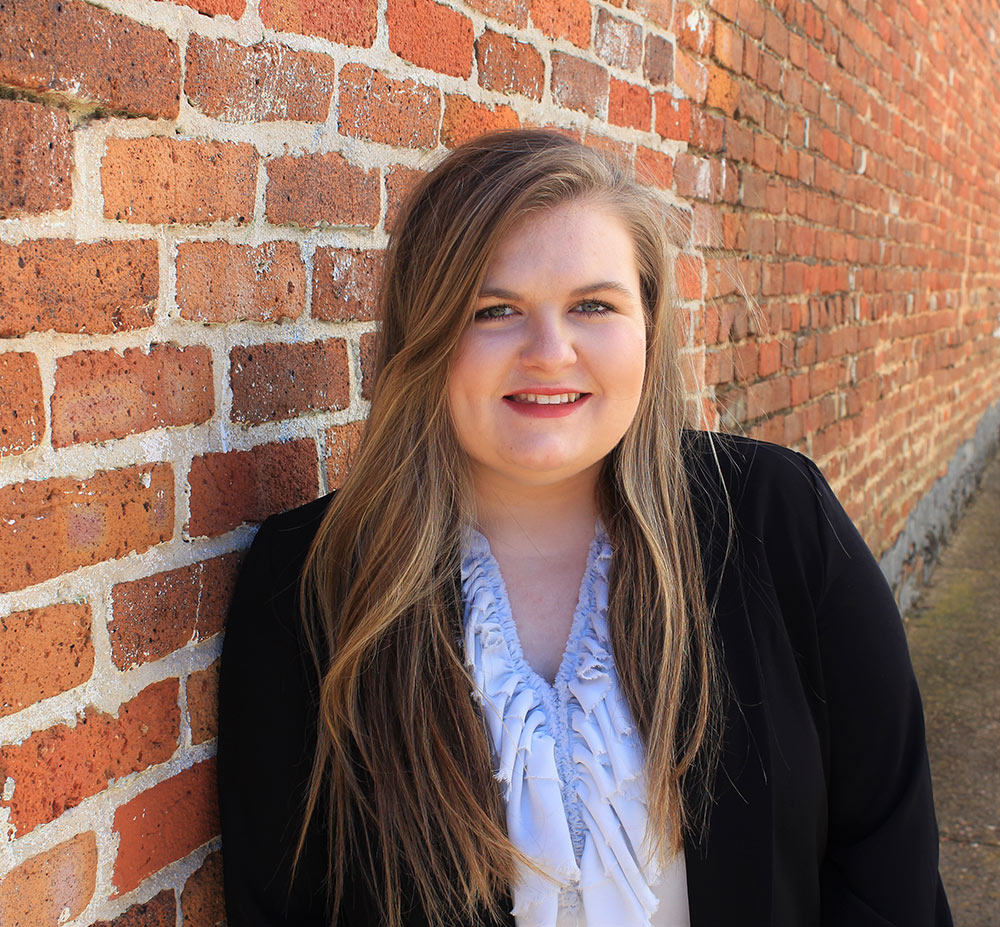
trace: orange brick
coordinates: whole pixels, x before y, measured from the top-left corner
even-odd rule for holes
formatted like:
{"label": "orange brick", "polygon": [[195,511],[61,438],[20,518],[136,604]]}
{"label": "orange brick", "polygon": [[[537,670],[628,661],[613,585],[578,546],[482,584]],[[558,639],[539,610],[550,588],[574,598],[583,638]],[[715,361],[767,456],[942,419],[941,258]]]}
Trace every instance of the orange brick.
{"label": "orange brick", "polygon": [[317,450],[313,439],[301,439],[280,443],[259,445],[251,450],[210,453],[193,459],[189,474],[190,498],[190,517],[185,529],[189,536],[218,536],[246,522],[261,522],[266,517],[312,500],[318,496]]}
{"label": "orange brick", "polygon": [[183,348],[170,344],[153,345],[147,353],[138,348],[127,349],[121,354],[115,351],[81,351],[57,359],[54,391],[52,397],[52,446],[61,447],[76,443],[103,441],[159,427],[201,423],[210,419],[214,411],[214,388],[210,350],[200,345]]}
{"label": "orange brick", "polygon": [[146,327],[152,324],[154,307],[159,285],[157,245],[151,241],[128,241],[81,243],[59,240],[25,241],[17,246],[0,243],[0,337],[12,337],[32,331],[52,330],[76,333],[109,333]]}
{"label": "orange brick", "polygon": [[37,445],[40,441],[45,428],[45,414],[40,373],[36,356],[32,353],[7,352],[0,355],[0,457],[21,453]]}
{"label": "orange brick", "polygon": [[386,11],[390,50],[411,63],[440,73],[467,78],[471,73],[473,55],[473,24],[468,17],[451,8],[430,0],[388,0]]}
{"label": "orange brick", "polygon": [[681,1],[675,4],[674,15],[674,30],[679,46],[698,55],[707,55],[711,53],[713,47],[714,33],[714,23],[705,12],[692,6],[690,3]]}
{"label": "orange brick", "polygon": [[554,51],[551,53],[552,73],[551,80],[553,97],[557,105],[567,109],[581,111],[593,116],[604,110],[609,96],[610,78],[606,70],[600,66],[580,58]]}
{"label": "orange brick", "polygon": [[483,133],[505,129],[511,129],[520,127],[520,121],[513,109],[505,105],[492,105],[476,102],[461,94],[448,94],[445,100],[445,111],[442,119],[441,134],[442,143],[449,147],[455,147]]}
{"label": "orange brick", "polygon": [[743,58],[743,42],[742,38],[737,30],[725,23],[716,23],[714,49],[713,54],[717,61],[725,67],[737,73],[742,70]]}
{"label": "orange brick", "polygon": [[675,83],[685,97],[695,103],[701,103],[705,101],[708,88],[708,71],[705,65],[685,52],[678,49],[675,53]]}
{"label": "orange brick", "polygon": [[541,99],[544,82],[544,62],[539,52],[529,45],[488,29],[476,41],[476,52],[479,84],[485,88],[499,92],[517,94],[537,100]]}
{"label": "orange brick", "polygon": [[655,104],[655,130],[661,137],[683,141],[688,141],[690,137],[691,125],[691,116],[690,101],[683,99],[678,99],[667,93],[658,93],[653,96]]}
{"label": "orange brick", "polygon": [[173,537],[174,500],[172,467],[164,463],[103,471],[83,479],[58,477],[36,482],[25,482],[0,488],[0,510],[6,514],[0,522],[0,592],[22,589],[79,567],[140,552]]}
{"label": "orange brick", "polygon": [[438,89],[409,80],[393,80],[362,64],[351,63],[341,69],[338,128],[342,135],[364,138],[396,147],[431,148],[436,147],[441,113],[441,97]]}
{"label": "orange brick", "polygon": [[708,67],[708,85],[706,100],[708,106],[714,108],[722,110],[728,116],[734,116],[740,97],[740,84],[734,80],[724,71],[713,66]]}
{"label": "orange brick", "polygon": [[187,684],[187,703],[190,720],[192,743],[202,743],[217,736],[218,730],[217,708],[219,675],[219,661],[217,660],[205,669],[194,672],[189,676]]}
{"label": "orange brick", "polygon": [[233,396],[232,418],[235,422],[253,423],[283,419],[311,410],[333,410],[345,408],[350,403],[348,359],[345,341],[339,337],[322,341],[287,344],[266,344],[234,347],[230,354],[230,378]]}
{"label": "orange brick", "polygon": [[171,889],[165,889],[146,902],[132,905],[113,920],[105,920],[94,922],[93,927],[175,927],[177,918],[175,892]]}
{"label": "orange brick", "polygon": [[760,345],[759,351],[758,368],[758,376],[762,377],[766,377],[778,371],[781,367],[781,346],[779,342],[767,342]]}
{"label": "orange brick", "polygon": [[0,6],[0,84],[36,92],[54,92],[78,103],[94,104],[112,112],[155,117],[175,118],[179,110],[180,71],[177,45],[162,32],[79,0],[25,0]]}
{"label": "orange brick", "polygon": [[384,252],[380,250],[355,250],[325,247],[319,247],[314,254],[313,297],[312,314],[314,318],[332,321],[369,321],[374,319],[375,304],[381,277]]}
{"label": "orange brick", "polygon": [[642,59],[643,45],[643,34],[642,27],[628,19],[616,16],[601,8],[598,13],[594,39],[594,50],[599,57],[611,65],[627,70],[633,71],[637,69]]}
{"label": "orange brick", "polygon": [[588,0],[530,0],[530,15],[532,23],[545,34],[552,37],[566,39],[580,48],[586,48],[590,45],[591,31],[591,8]]}
{"label": "orange brick", "polygon": [[154,786],[118,808],[115,814],[113,828],[120,836],[119,848],[114,867],[113,884],[119,894],[127,893],[136,887],[146,878],[174,861],[181,859],[219,833],[216,762],[214,757],[186,769],[177,775]]}
{"label": "orange brick", "polygon": [[674,45],[666,39],[654,34],[650,34],[646,37],[643,67],[643,73],[647,83],[655,86],[664,87],[674,83]]}
{"label": "orange brick", "polygon": [[305,306],[305,266],[298,246],[295,242],[273,241],[255,247],[218,241],[181,242],[177,249],[176,279],[177,283],[177,302],[183,318],[205,322],[255,321],[268,322],[299,318]]}
{"label": "orange brick", "polygon": [[673,178],[674,161],[670,156],[658,151],[640,146],[637,150],[635,161],[637,176],[641,182],[666,190],[672,186]]}
{"label": "orange brick", "polygon": [[184,927],[216,927],[224,922],[225,918],[223,895],[223,875],[222,854],[217,851],[207,855],[200,867],[188,879],[183,888],[181,902],[184,920]]}
{"label": "orange brick", "polygon": [[296,225],[306,228],[329,226],[351,226],[374,227],[379,218],[380,198],[378,170],[359,167],[350,163],[339,153],[330,153],[279,157],[268,162],[267,171],[269,180],[266,197],[266,213],[268,221],[277,225]]}
{"label": "orange brick", "polygon": [[0,620],[0,664],[5,668],[0,681],[0,718],[15,713],[42,700],[79,685],[89,679],[93,669],[94,651],[91,636],[91,610],[87,603],[65,603],[12,613]]}
{"label": "orange brick", "polygon": [[674,276],[677,295],[682,299],[702,299],[702,282],[703,262],[700,257],[682,254],[676,258],[674,266]]}
{"label": "orange brick", "polygon": [[608,121],[612,124],[635,128],[649,132],[652,116],[652,100],[648,91],[644,86],[632,84],[612,78],[610,86],[608,113]]}
{"label": "orange brick", "polygon": [[98,856],[95,833],[87,831],[32,857],[9,872],[0,882],[0,909],[4,916],[4,924],[13,927],[34,927],[38,925],[55,925],[74,919],[86,908],[95,891]]}
{"label": "orange brick", "polygon": [[225,39],[213,41],[194,34],[190,38],[186,59],[185,92],[191,104],[207,115],[226,121],[239,123],[284,120],[322,122],[327,118],[335,85],[335,66],[332,58],[317,53],[293,51],[276,43],[260,43],[247,47]]}
{"label": "orange brick", "polygon": [[394,165],[386,171],[385,178],[386,204],[384,223],[387,230],[391,230],[404,201],[424,174],[422,170],[401,165]]}
{"label": "orange brick", "polygon": [[349,469],[354,454],[359,446],[364,430],[364,422],[358,421],[342,425],[334,426],[327,430],[325,443],[326,447],[326,467],[327,487],[332,490],[340,487]]}
{"label": "orange brick", "polygon": [[354,46],[369,47],[373,44],[377,29],[377,0],[354,0],[332,3],[327,0],[260,0],[259,13],[264,25],[277,31],[316,36],[334,42]]}
{"label": "orange brick", "polygon": [[0,100],[0,215],[0,219],[23,215],[36,214],[69,208],[71,202],[73,157],[71,126],[68,116],[64,112],[26,101]]}
{"label": "orange brick", "polygon": [[9,820],[18,835],[26,834],[41,824],[55,820],[65,811],[104,789],[114,780],[170,759],[177,746],[180,726],[177,678],[171,678],[150,685],[112,714],[89,707],[78,716],[75,726],[61,724],[33,733],[20,744],[0,747],[0,777],[14,782],[10,799],[0,800],[0,807],[9,808]]}
{"label": "orange brick", "polygon": [[142,139],[109,139],[101,168],[101,184],[104,197],[104,214],[106,218],[130,222],[199,224],[231,219],[242,225],[252,219],[256,186],[258,156],[251,145],[241,143],[201,142],[160,137]]}
{"label": "orange brick", "polygon": [[241,554],[227,554],[129,582],[115,584],[112,589],[112,622],[108,626],[114,666],[123,671],[164,657],[190,643],[206,640],[221,631],[235,582]]}

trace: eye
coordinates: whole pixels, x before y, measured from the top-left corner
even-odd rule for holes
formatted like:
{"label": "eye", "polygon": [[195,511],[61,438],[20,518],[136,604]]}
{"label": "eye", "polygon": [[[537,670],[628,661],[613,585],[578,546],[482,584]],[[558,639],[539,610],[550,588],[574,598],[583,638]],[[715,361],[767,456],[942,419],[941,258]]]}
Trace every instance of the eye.
{"label": "eye", "polygon": [[592,299],[587,299],[576,305],[575,310],[586,316],[598,316],[608,314],[614,311],[613,307],[606,303]]}
{"label": "eye", "polygon": [[475,312],[474,317],[475,321],[491,321],[506,318],[514,314],[514,309],[508,305],[498,304],[499,305],[488,306]]}

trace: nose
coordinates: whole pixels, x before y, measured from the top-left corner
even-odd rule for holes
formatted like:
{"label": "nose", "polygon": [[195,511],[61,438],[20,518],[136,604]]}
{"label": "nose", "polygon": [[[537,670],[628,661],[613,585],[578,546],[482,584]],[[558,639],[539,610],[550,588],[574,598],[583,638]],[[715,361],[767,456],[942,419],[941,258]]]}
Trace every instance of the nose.
{"label": "nose", "polygon": [[566,320],[558,313],[540,313],[534,317],[526,328],[526,338],[521,351],[521,362],[525,367],[547,371],[559,370],[576,362],[576,352],[572,332]]}

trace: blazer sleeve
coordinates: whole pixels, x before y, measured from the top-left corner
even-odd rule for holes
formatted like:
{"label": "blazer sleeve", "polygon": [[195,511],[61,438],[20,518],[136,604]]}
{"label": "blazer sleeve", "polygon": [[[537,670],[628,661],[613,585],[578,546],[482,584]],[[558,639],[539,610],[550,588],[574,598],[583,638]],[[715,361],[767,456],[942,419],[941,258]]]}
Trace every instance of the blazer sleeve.
{"label": "blazer sleeve", "polygon": [[821,872],[822,923],[829,927],[944,926],[952,923],[938,869],[938,834],[934,811],[921,702],[899,613],[890,589],[875,560],[814,463],[802,457],[812,478],[820,543],[822,586],[816,605],[816,620],[829,734],[828,841]]}
{"label": "blazer sleeve", "polygon": [[299,531],[281,529],[281,523],[271,519],[261,527],[245,559],[232,600],[223,646],[220,680],[218,761],[224,868],[224,887],[228,927],[327,927],[325,884],[327,849],[320,827],[312,827],[294,881],[292,877],[292,858],[302,819],[315,740],[317,676],[300,630],[295,589],[300,556],[305,554]]}

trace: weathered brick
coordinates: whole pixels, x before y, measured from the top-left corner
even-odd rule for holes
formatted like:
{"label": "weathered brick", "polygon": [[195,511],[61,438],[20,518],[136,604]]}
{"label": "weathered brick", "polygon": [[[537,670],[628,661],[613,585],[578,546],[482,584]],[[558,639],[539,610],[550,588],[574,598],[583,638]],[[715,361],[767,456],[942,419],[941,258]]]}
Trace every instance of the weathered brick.
{"label": "weathered brick", "polygon": [[376,333],[363,333],[360,339],[360,350],[361,392],[362,398],[372,400],[374,392],[377,340]]}
{"label": "weathered brick", "polygon": [[594,39],[594,49],[598,56],[611,65],[627,70],[637,70],[642,58],[643,46],[643,35],[641,26],[623,17],[616,16],[601,8],[598,13]]}
{"label": "weathered brick", "polygon": [[463,94],[448,94],[446,98],[441,130],[441,142],[449,147],[455,147],[483,133],[505,129],[519,128],[521,122],[515,111],[506,105],[493,105],[476,102],[471,100]]}
{"label": "weathered brick", "polygon": [[178,244],[176,265],[177,301],[183,318],[205,322],[255,321],[268,322],[299,318],[305,306],[305,266],[298,246],[295,242],[273,241],[255,247],[218,241],[195,241]]}
{"label": "weathered brick", "polygon": [[352,46],[370,47],[374,41],[377,29],[377,0],[351,0],[347,2],[331,2],[327,0],[260,0],[259,11],[261,19],[266,26],[279,31],[320,37],[334,42]]}
{"label": "weathered brick", "polygon": [[530,0],[530,15],[532,23],[546,35],[557,38],[564,38],[580,48],[586,48],[590,45],[592,18],[591,6],[588,0]]}
{"label": "weathered brick", "polygon": [[670,41],[655,34],[649,34],[646,39],[643,66],[643,73],[648,84],[664,87],[674,82],[674,46]]}
{"label": "weathered brick", "polygon": [[225,922],[225,914],[223,896],[223,875],[222,854],[217,851],[207,855],[200,867],[188,879],[184,886],[181,897],[181,906],[184,918],[183,927],[218,927]]}
{"label": "weathered brick", "polygon": [[180,75],[177,45],[160,31],[79,0],[9,0],[0,7],[0,84],[41,92],[53,92],[80,102],[94,104],[113,112],[171,118],[178,115]]}
{"label": "weathered brick", "polygon": [[529,0],[466,0],[466,5],[478,11],[491,18],[520,27],[526,26],[528,21],[528,8]]}
{"label": "weathered brick", "polygon": [[705,101],[708,87],[708,71],[704,64],[683,51],[677,50],[674,64],[676,85],[684,95],[694,103],[701,103]]}
{"label": "weathered brick", "polygon": [[432,0],[388,0],[386,11],[389,45],[393,53],[412,63],[439,73],[468,78],[471,73],[473,54],[473,24],[467,16]]}
{"label": "weathered brick", "polygon": [[640,146],[637,151],[635,160],[637,176],[640,182],[655,186],[662,190],[670,189],[673,183],[674,165],[673,159],[668,155],[658,151]]}
{"label": "weathered brick", "polygon": [[77,718],[75,726],[61,724],[33,733],[20,744],[0,747],[0,777],[5,781],[13,780],[13,789],[6,791],[0,805],[9,809],[9,820],[18,835],[26,834],[41,824],[55,820],[66,810],[104,789],[114,780],[170,759],[177,746],[180,727],[180,711],[178,705],[179,680],[172,678],[149,685],[112,715],[88,706]]}
{"label": "weathered brick", "polygon": [[77,917],[89,903],[95,891],[98,856],[95,833],[87,831],[30,858],[5,875],[0,883],[0,909],[3,913],[3,927],[36,927],[61,924]]}
{"label": "weathered brick", "polygon": [[709,107],[720,109],[730,117],[735,113],[740,97],[740,84],[723,70],[710,65],[708,69],[708,86],[706,96],[706,102]]}
{"label": "weathered brick", "polygon": [[340,487],[350,467],[354,455],[363,435],[365,423],[360,420],[343,425],[333,426],[327,430],[325,438],[327,487],[332,490]]}
{"label": "weathered brick", "polygon": [[296,225],[307,228],[330,226],[351,226],[374,227],[378,220],[380,207],[379,175],[377,169],[367,169],[351,164],[340,153],[326,153],[279,157],[267,162],[268,181],[266,198],[266,213],[268,221],[277,225]]}
{"label": "weathered brick", "polygon": [[112,920],[103,920],[94,922],[93,927],[176,927],[176,897],[172,888],[163,890],[146,902],[132,905]]}
{"label": "weathered brick", "polygon": [[314,318],[332,321],[369,321],[374,318],[375,304],[381,277],[384,252],[380,250],[355,250],[325,247],[319,247],[315,252],[314,261],[312,314]]}
{"label": "weathered brick", "polygon": [[387,230],[391,230],[405,200],[417,183],[424,176],[424,171],[403,165],[394,165],[386,171],[385,181],[386,199],[386,205],[384,223]]}
{"label": "weathered brick", "polygon": [[128,893],[146,878],[170,863],[181,858],[219,834],[216,763],[214,757],[195,765],[143,792],[115,810],[113,829],[121,836],[114,867],[113,883],[119,894]]}
{"label": "weathered brick", "polygon": [[0,666],[4,667],[0,682],[0,717],[15,713],[42,700],[74,687],[89,679],[93,669],[94,651],[91,636],[91,611],[88,603],[62,603],[13,613],[0,619]]}
{"label": "weathered brick", "polygon": [[114,585],[112,591],[112,619],[108,628],[112,652],[112,661],[119,670],[128,670],[138,665],[160,659],[190,643],[205,640],[221,631],[235,582],[241,556],[235,552],[139,579]]}
{"label": "weathered brick", "polygon": [[537,100],[541,99],[544,82],[544,62],[538,51],[530,45],[516,40],[508,36],[487,29],[475,42],[479,84],[485,88],[497,92],[518,94]]}
{"label": "weathered brick", "polygon": [[437,89],[411,80],[396,80],[386,77],[365,65],[351,63],[341,69],[338,117],[338,129],[342,135],[364,138],[396,147],[431,148],[436,147],[441,113],[441,95]]}
{"label": "weathered brick", "polygon": [[345,340],[338,337],[321,341],[287,344],[265,344],[234,347],[230,354],[230,378],[233,395],[232,417],[235,422],[254,423],[283,419],[311,410],[334,410],[344,408],[350,403],[348,360]]}
{"label": "weathered brick", "polygon": [[52,330],[76,333],[109,333],[151,326],[159,282],[157,245],[152,241],[104,241],[93,243],[78,243],[61,240],[39,240],[13,245],[0,243],[0,337],[11,337],[34,331]]}
{"label": "weathered brick", "polygon": [[652,100],[649,92],[644,86],[632,84],[612,78],[610,88],[608,114],[608,121],[612,124],[649,131],[652,117]]}
{"label": "weathered brick", "polygon": [[714,32],[714,23],[705,12],[683,1],[675,4],[674,13],[674,31],[676,35],[678,45],[682,48],[699,55],[710,55],[713,46]]}
{"label": "weathered brick", "polygon": [[45,414],[40,373],[36,356],[32,353],[7,352],[0,355],[0,457],[20,453],[37,445],[40,441],[45,428]]}
{"label": "weathered brick", "polygon": [[691,113],[690,102],[685,99],[678,99],[667,93],[658,93],[654,95],[655,109],[655,131],[664,138],[686,141],[690,138],[691,124]]}
{"label": "weathered brick", "polygon": [[739,32],[731,26],[725,23],[717,23],[715,33],[714,56],[720,64],[735,72],[741,72],[743,63],[743,41]]}
{"label": "weathered brick", "polygon": [[69,118],[64,112],[27,101],[0,100],[0,219],[66,209],[71,205],[73,159],[72,136]]}
{"label": "weathered brick", "polygon": [[702,296],[702,281],[703,261],[699,256],[683,254],[677,257],[674,264],[674,278],[677,295],[682,299],[693,300],[700,300]]}
{"label": "weathered brick", "polygon": [[54,391],[51,400],[53,446],[60,447],[76,443],[103,441],[159,427],[187,425],[207,421],[214,413],[214,388],[210,349],[201,346],[179,347],[173,344],[153,344],[148,353],[138,348],[127,349],[121,354],[115,351],[80,351],[57,359]]}
{"label": "weathered brick", "polygon": [[281,443],[260,445],[248,451],[233,451],[207,454],[193,459],[189,474],[190,496],[190,517],[185,529],[189,536],[218,536],[246,522],[261,522],[268,516],[314,499],[318,494],[317,452],[313,439],[300,439]]}
{"label": "weathered brick", "polygon": [[217,736],[218,721],[217,713],[219,671],[219,661],[217,660],[203,670],[193,672],[189,677],[187,683],[187,701],[190,723],[192,743],[201,743]]}
{"label": "weathered brick", "polygon": [[263,42],[246,47],[224,39],[213,41],[193,33],[189,42],[186,59],[185,92],[191,104],[207,115],[226,121],[239,123],[284,120],[322,122],[327,118],[335,86],[335,68],[333,58],[317,53],[291,50],[280,44]]}
{"label": "weathered brick", "polygon": [[242,225],[252,219],[256,184],[258,156],[252,145],[242,143],[202,142],[161,137],[141,139],[109,139],[101,168],[101,180],[106,218],[130,222],[199,224],[231,219]]}
{"label": "weathered brick", "polygon": [[174,510],[173,472],[170,464],[160,463],[99,472],[88,478],[55,477],[43,481],[18,483],[0,489],[0,511],[6,513],[0,523],[0,592],[18,590],[80,567],[141,552],[173,536]]}
{"label": "weathered brick", "polygon": [[628,0],[626,7],[647,19],[652,23],[664,29],[670,29],[672,25],[672,18],[673,0]]}
{"label": "weathered brick", "polygon": [[553,51],[551,56],[552,68],[551,80],[553,97],[557,105],[573,110],[578,110],[594,116],[605,111],[609,93],[610,79],[607,71],[602,67],[589,61]]}

